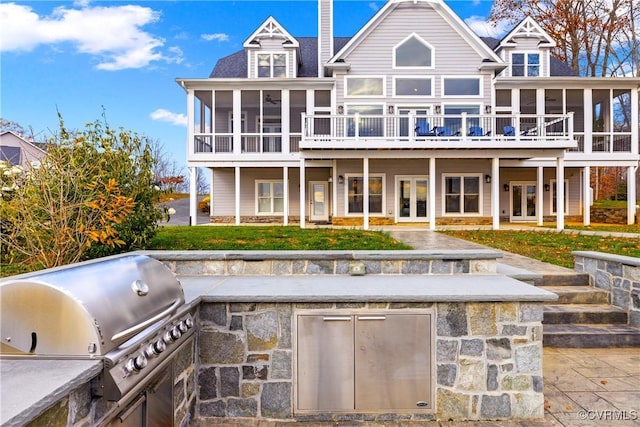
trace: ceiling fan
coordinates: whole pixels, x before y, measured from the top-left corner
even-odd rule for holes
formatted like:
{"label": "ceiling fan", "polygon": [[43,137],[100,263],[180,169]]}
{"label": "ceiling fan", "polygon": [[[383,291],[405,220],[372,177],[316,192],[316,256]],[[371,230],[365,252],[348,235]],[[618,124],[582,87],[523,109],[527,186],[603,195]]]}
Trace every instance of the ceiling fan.
{"label": "ceiling fan", "polygon": [[265,97],[265,102],[273,104],[277,104],[281,102],[279,99],[273,99],[270,94],[267,94]]}

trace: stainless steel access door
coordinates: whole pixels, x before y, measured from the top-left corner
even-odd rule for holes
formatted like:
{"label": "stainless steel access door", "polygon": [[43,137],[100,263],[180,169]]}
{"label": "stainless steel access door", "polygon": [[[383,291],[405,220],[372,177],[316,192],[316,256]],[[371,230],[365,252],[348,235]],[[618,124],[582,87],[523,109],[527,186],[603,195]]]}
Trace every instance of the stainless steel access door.
{"label": "stainless steel access door", "polygon": [[354,324],[353,317],[349,315],[299,315],[297,321],[297,388],[298,410],[348,411],[353,410],[354,406],[354,374],[353,365],[354,357],[353,340]]}
{"label": "stainless steel access door", "polygon": [[357,315],[355,329],[355,409],[364,411],[433,409],[431,399],[431,381],[430,377],[431,365],[431,335],[430,315],[410,314],[384,314],[380,315]]}

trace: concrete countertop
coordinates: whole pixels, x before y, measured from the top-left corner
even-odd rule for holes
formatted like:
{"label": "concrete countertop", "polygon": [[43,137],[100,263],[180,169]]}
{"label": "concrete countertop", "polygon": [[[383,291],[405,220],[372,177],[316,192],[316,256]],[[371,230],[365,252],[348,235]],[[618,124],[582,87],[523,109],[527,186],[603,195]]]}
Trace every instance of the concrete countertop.
{"label": "concrete countertop", "polygon": [[197,303],[199,298],[208,301],[235,302],[408,302],[500,302],[517,301],[540,302],[557,300],[556,294],[501,275],[456,275],[375,275],[353,276],[332,275],[260,276],[180,276],[179,279],[183,286],[187,302]]}
{"label": "concrete countertop", "polygon": [[24,426],[68,394],[72,390],[87,383],[102,371],[102,362],[98,360],[49,360],[39,359],[35,360],[21,359],[0,359],[0,388],[1,400],[0,423],[3,427],[14,426]]}

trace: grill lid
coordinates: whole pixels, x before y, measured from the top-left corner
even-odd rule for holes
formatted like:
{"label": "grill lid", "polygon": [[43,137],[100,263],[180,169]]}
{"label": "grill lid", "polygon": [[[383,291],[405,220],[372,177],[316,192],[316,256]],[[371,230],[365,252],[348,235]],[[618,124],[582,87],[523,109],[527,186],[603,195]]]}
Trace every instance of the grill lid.
{"label": "grill lid", "polygon": [[91,356],[103,356],[146,329],[167,319],[184,303],[184,295],[182,287],[171,271],[161,262],[143,255],[126,255],[90,261],[7,279],[0,282],[0,354]]}

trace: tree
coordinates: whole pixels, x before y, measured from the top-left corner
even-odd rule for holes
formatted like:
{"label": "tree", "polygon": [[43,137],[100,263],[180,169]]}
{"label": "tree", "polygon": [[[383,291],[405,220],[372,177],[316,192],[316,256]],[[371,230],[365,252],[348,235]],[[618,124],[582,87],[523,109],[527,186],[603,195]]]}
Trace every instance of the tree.
{"label": "tree", "polygon": [[29,270],[52,267],[101,256],[143,248],[155,234],[158,220],[162,217],[162,209],[155,206],[159,195],[153,184],[153,158],[148,140],[130,131],[110,128],[104,119],[87,124],[84,130],[74,132],[68,131],[59,115],[59,133],[51,139],[47,153],[39,168],[26,173],[4,165],[10,173],[2,173],[2,201],[0,215],[3,221],[0,237],[3,262],[24,262]]}
{"label": "tree", "polygon": [[489,21],[495,24],[502,21],[515,24],[527,16],[533,17],[556,42],[557,47],[554,53],[558,58],[568,63],[577,74],[592,77],[623,75],[640,76],[640,65],[638,56],[640,23],[640,8],[635,0],[495,0]]}

